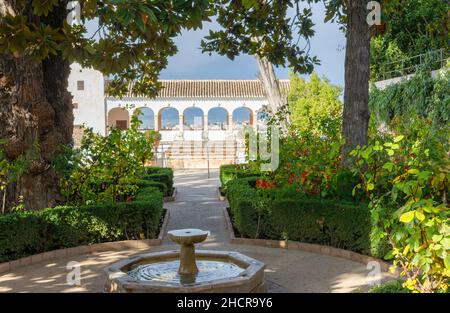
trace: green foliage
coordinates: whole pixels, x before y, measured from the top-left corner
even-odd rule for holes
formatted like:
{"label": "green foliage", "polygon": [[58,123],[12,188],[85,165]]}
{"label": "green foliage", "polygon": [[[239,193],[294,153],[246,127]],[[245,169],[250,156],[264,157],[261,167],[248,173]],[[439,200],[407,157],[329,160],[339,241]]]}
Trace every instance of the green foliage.
{"label": "green foliage", "polygon": [[123,201],[134,194],[137,189],[135,182],[143,177],[145,163],[152,158],[153,141],[138,129],[140,124],[137,116],[133,116],[130,127],[124,131],[114,128],[110,129],[109,135],[105,137],[94,134],[91,129],[87,129],[82,140],[80,149],[74,153],[70,154],[63,160],[71,164],[71,169],[61,181],[61,190],[67,201],[72,204],[114,203],[116,201]]}
{"label": "green foliage", "polygon": [[[6,142],[6,140],[0,139],[0,194],[2,194],[0,205],[1,209],[1,213],[5,213],[6,209],[6,201],[7,187],[11,184],[18,182],[20,178],[28,169],[33,161],[37,159],[37,155],[39,154],[39,147],[35,142],[32,147],[19,157],[12,161],[8,160],[8,159],[4,153],[2,147]],[[14,207],[10,208],[11,211],[23,210],[23,203],[17,203]]]}
{"label": "green foliage", "polygon": [[145,239],[155,238],[158,230],[163,211],[162,193],[153,188],[147,188],[142,190],[137,194],[136,201],[122,203],[75,207],[66,206],[48,209],[36,212],[20,212],[0,216],[0,262],[10,261],[23,257],[57,249],[121,240]]}
{"label": "green foliage", "polygon": [[318,137],[323,136],[336,137],[341,126],[343,106],[339,98],[341,92],[340,88],[331,84],[325,79],[320,79],[316,73],[313,73],[308,82],[302,78],[292,74],[290,78],[291,84],[288,100],[290,115],[292,126],[296,131],[302,133],[309,132]]}
{"label": "green foliage", "polygon": [[[300,0],[290,1],[264,1],[244,0],[240,1],[230,0],[214,1],[214,10],[217,16],[217,22],[224,28],[220,30],[211,30],[201,44],[203,51],[210,53],[215,52],[233,59],[242,53],[253,55],[268,59],[274,65],[284,65],[288,62],[295,73],[311,73],[314,65],[319,63],[316,57],[311,57],[306,53],[306,49],[301,49],[300,46],[307,46],[310,39],[314,34],[311,8],[306,7],[300,10],[299,6]],[[287,11],[294,6],[298,8],[293,15]],[[302,45],[298,45],[301,38],[306,42]]]}
{"label": "green foliage", "polygon": [[371,199],[372,223],[376,226],[374,236],[381,238],[388,238],[393,248],[387,257],[394,258],[394,266],[401,268],[401,275],[407,277],[404,286],[412,291],[419,292],[447,291],[450,274],[450,257],[448,253],[450,249],[450,210],[448,202],[448,195],[450,176],[450,159],[448,155],[449,147],[448,140],[439,140],[430,127],[424,129],[415,141],[404,140],[404,136],[397,136],[393,140],[382,143],[378,141],[373,145],[355,150],[351,154],[357,158],[357,170],[360,174],[363,182],[356,187],[365,190]]}
{"label": "green foliage", "polygon": [[[54,55],[60,55],[70,62],[77,62],[87,67],[91,66],[113,79],[108,86],[110,95],[123,96],[128,94],[130,85],[133,93],[151,97],[155,96],[161,86],[158,80],[159,72],[167,66],[167,59],[178,51],[173,39],[184,30],[201,28],[203,22],[210,21],[210,16],[217,16],[217,21],[225,29],[217,31],[212,31],[202,44],[203,50],[210,53],[215,52],[233,58],[242,53],[268,58],[270,62],[276,65],[289,65],[296,72],[311,72],[314,64],[318,64],[318,59],[307,54],[310,39],[314,34],[311,9],[307,7],[299,10],[300,0],[276,2],[247,1],[236,1],[224,0],[220,1],[202,0],[187,1],[145,0],[122,1],[112,0],[86,0],[82,2],[81,25],[69,25],[66,20],[68,12],[66,8],[67,1],[45,1],[35,0],[30,4],[28,0],[14,1],[15,11],[21,14],[5,13],[0,24],[0,53],[12,54],[16,57],[25,56],[31,57],[40,62]],[[93,36],[88,35],[87,22],[98,19],[98,27]],[[288,11],[294,4],[297,8],[292,16]],[[298,45],[300,38],[304,40],[304,44]]]}
{"label": "green foliage", "polygon": [[236,165],[232,164],[230,165],[222,165],[220,168],[220,178],[221,184],[223,189],[226,189],[228,182],[235,179],[248,177],[251,179],[255,177],[260,177],[260,172],[254,166],[242,165]]}
{"label": "green foliage", "polygon": [[173,188],[174,180],[173,182],[174,176],[173,169],[169,168],[151,167],[146,167],[144,171],[144,176],[142,177],[146,180],[153,181],[153,182],[161,184],[165,186],[165,190],[164,195],[166,196],[170,196],[173,194],[174,186]]}
{"label": "green foliage", "polygon": [[[16,57],[29,56],[40,62],[52,55],[61,55],[71,62],[77,62],[85,66],[92,66],[113,79],[110,85],[110,94],[122,96],[126,94],[130,82],[135,81],[132,88],[134,93],[150,96],[155,96],[160,86],[157,82],[159,73],[167,64],[167,58],[178,52],[173,38],[180,34],[183,29],[197,29],[214,14],[209,0],[182,1],[150,0],[144,1],[88,0],[82,1],[81,25],[70,25],[65,21],[69,12],[66,9],[67,1],[32,0],[31,6],[29,0],[21,0],[14,3],[17,12],[22,12],[14,16],[7,10],[0,26],[0,53],[13,53]],[[98,18],[98,28],[92,37],[88,35],[87,22]]]}
{"label": "green foliage", "polygon": [[280,144],[280,165],[278,169],[274,174],[274,180],[279,184],[288,184],[298,192],[314,196],[319,196],[325,198],[336,198],[342,196],[347,199],[350,195],[352,190],[346,195],[342,188],[346,188],[346,182],[342,181],[337,181],[341,178],[349,179],[352,181],[356,180],[349,176],[340,176],[344,170],[340,165],[340,152],[342,144],[341,140],[331,139],[324,137],[318,137],[306,132],[304,133],[292,133],[288,138],[283,138]]}
{"label": "green foliage", "polygon": [[407,289],[403,287],[403,281],[399,280],[389,282],[385,284],[371,288],[368,293],[409,293],[411,292]]}
{"label": "green foliage", "polygon": [[[371,52],[371,74],[372,80],[382,80],[382,66],[385,62],[394,61],[399,61],[405,57],[411,57],[422,54],[434,49],[448,49],[448,15],[449,5],[447,1],[424,0],[406,0],[400,1],[384,0],[382,4],[383,15],[382,13],[383,24],[372,41]],[[407,61],[403,66],[408,67],[417,65],[420,61],[419,58]],[[389,71],[393,70],[402,65],[394,64],[394,67],[388,67]]]}
{"label": "green foliage", "polygon": [[429,68],[425,67],[410,79],[390,86],[383,90],[373,88],[370,95],[369,107],[372,113],[376,118],[379,123],[382,122],[387,124],[392,128],[405,135],[410,134],[411,123],[416,122],[416,116],[428,120],[436,128],[450,128],[450,96],[448,91],[450,88],[450,71],[448,65],[436,78],[432,78],[430,73]]}
{"label": "green foliage", "polygon": [[371,221],[370,212],[366,205],[340,201],[308,197],[303,194],[293,193],[283,188],[265,189],[265,194],[249,185],[244,179],[238,179],[228,182],[227,195],[230,206],[231,217],[236,228],[242,236],[252,238],[262,238],[298,241],[332,246],[370,255],[381,257],[387,252],[385,242],[380,241],[372,242],[371,233]]}

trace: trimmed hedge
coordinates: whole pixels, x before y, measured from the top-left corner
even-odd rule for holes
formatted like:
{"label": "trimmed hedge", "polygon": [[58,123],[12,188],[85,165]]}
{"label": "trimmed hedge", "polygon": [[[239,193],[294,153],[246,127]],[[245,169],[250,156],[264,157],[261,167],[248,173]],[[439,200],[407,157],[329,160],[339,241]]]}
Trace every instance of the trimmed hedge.
{"label": "trimmed hedge", "polygon": [[231,181],[237,179],[244,178],[255,177],[255,179],[260,176],[260,173],[252,169],[250,169],[245,165],[236,165],[232,164],[234,165],[222,165],[220,168],[220,180],[222,185],[223,186],[221,187],[226,189],[227,184]]}
{"label": "trimmed hedge", "polygon": [[166,196],[170,196],[173,194],[174,174],[172,169],[170,168],[152,167],[146,167],[145,170],[144,176],[144,180],[151,181],[164,184],[166,187],[164,194]]}
{"label": "trimmed hedge", "polygon": [[139,188],[155,188],[159,190],[164,196],[167,196],[169,194],[167,185],[163,183],[155,181],[147,180],[140,180],[136,183]]}
{"label": "trimmed hedge", "polygon": [[[331,246],[381,258],[388,252],[388,245],[383,241],[374,242],[371,238],[371,221],[370,212],[367,205],[336,200],[326,200],[318,198],[309,198],[303,195],[283,194],[282,190],[274,190],[270,211],[262,213],[258,232],[259,238],[296,241]],[[255,238],[258,222],[258,212],[255,206],[258,202],[258,196],[256,191],[245,178],[231,181],[227,185],[227,196],[229,201],[231,215],[235,228],[243,236],[249,238]]]}
{"label": "trimmed hedge", "polygon": [[52,250],[112,241],[142,239],[147,238],[156,238],[163,212],[163,194],[154,188],[145,188],[140,191],[136,197],[136,201],[113,204],[75,207],[66,206],[47,209],[40,211],[14,213],[0,216],[0,263]]}

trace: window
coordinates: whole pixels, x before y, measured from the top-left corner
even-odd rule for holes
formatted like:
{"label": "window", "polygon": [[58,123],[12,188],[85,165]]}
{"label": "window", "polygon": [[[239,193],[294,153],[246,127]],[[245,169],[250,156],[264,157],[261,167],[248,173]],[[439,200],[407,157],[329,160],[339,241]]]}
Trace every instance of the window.
{"label": "window", "polygon": [[160,129],[163,130],[177,130],[179,125],[179,111],[173,108],[165,108],[160,111]]}
{"label": "window", "polygon": [[77,81],[77,90],[82,91],[85,89],[84,81]]}
{"label": "window", "polygon": [[193,107],[194,108],[189,108],[185,110],[184,115],[184,129],[187,130],[202,130],[203,128],[204,120],[203,122],[204,115],[203,117],[203,112],[201,109]]}
{"label": "window", "polygon": [[141,108],[140,110],[140,114],[138,117],[138,118],[141,123],[141,125],[139,127],[140,130],[152,130],[155,128],[154,113],[150,108]]}
{"label": "window", "polygon": [[234,127],[241,127],[245,125],[252,125],[252,113],[249,108],[244,107],[240,107],[233,112],[233,123]]}
{"label": "window", "polygon": [[220,107],[216,107],[216,108],[211,109],[208,114],[208,129],[211,130],[226,130],[228,125],[228,114],[226,110]]}

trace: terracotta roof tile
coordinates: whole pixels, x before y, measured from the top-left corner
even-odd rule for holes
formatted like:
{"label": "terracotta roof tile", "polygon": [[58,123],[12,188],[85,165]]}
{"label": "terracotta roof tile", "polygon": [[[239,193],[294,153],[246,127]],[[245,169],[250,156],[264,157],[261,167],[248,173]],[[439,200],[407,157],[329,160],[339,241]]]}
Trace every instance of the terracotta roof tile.
{"label": "terracotta roof tile", "polygon": [[[157,98],[265,98],[266,96],[262,84],[259,80],[160,80],[163,86]],[[289,80],[279,80],[280,87],[283,94],[287,94],[290,84]],[[126,97],[139,97],[130,93]]]}

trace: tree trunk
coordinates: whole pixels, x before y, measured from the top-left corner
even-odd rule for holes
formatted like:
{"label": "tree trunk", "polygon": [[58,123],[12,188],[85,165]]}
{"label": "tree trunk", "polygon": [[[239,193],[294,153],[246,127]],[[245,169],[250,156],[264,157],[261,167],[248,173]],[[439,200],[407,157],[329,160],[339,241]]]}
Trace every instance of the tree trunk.
{"label": "tree trunk", "polygon": [[[263,85],[269,104],[269,110],[272,115],[276,114],[281,107],[286,104],[281,93],[280,87],[274,71],[273,66],[267,58],[260,58],[259,56],[255,56],[257,61],[259,69],[259,73],[258,77]],[[286,131],[289,118],[290,117],[286,117],[286,123],[280,125],[283,131]]]}
{"label": "tree trunk", "polygon": [[[16,183],[10,184],[7,189],[6,208],[22,203],[27,210],[35,210],[56,205],[61,199],[58,192],[59,178],[52,168],[51,163],[55,155],[62,151],[62,146],[72,143],[73,121],[72,97],[67,90],[70,64],[59,55],[48,58],[42,62],[36,62],[27,57],[17,57],[6,54],[1,54],[0,60],[0,138],[6,139],[7,143],[4,147],[6,156],[10,162],[25,154],[30,162],[25,172]],[[24,8],[12,0],[0,0],[0,15],[7,11],[30,16],[38,22],[38,17],[33,17],[29,5]],[[48,24],[61,25],[67,14],[64,3],[45,19]]]}
{"label": "tree trunk", "polygon": [[367,0],[348,0],[347,16],[348,20],[347,25],[347,41],[346,45],[345,78],[344,113],[343,120],[343,136],[345,140],[345,144],[342,150],[342,162],[345,167],[351,162],[348,155],[351,150],[358,146],[367,145],[368,127],[370,114],[368,106],[369,92],[369,81],[370,71],[369,67],[370,47],[370,28],[367,22]]}

